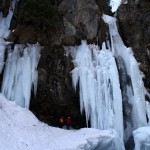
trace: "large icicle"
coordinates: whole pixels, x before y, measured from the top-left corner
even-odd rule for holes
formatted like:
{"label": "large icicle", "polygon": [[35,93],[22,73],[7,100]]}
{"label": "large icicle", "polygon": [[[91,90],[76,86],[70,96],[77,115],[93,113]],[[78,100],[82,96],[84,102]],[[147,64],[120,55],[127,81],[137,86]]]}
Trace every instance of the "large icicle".
{"label": "large icicle", "polygon": [[128,103],[132,106],[130,111],[132,112],[127,116],[126,127],[125,131],[126,135],[126,139],[130,136],[133,130],[143,126],[146,126],[147,124],[146,115],[146,111],[145,96],[143,83],[142,78],[143,76],[139,69],[138,63],[137,62],[133,55],[133,53],[131,49],[126,47],[123,42],[118,32],[117,26],[116,23],[116,19],[112,17],[105,15],[103,15],[103,18],[105,22],[109,25],[109,29],[111,38],[111,42],[113,46],[113,48],[112,46],[114,56],[122,58],[123,62],[124,62],[127,73],[128,79],[128,83],[126,86],[127,92],[126,90],[127,99]]}
{"label": "large icicle", "polygon": [[103,43],[102,50],[99,49],[98,46],[94,45],[89,45],[84,41],[83,40],[81,46],[75,47],[76,48],[70,50],[75,53],[72,53],[73,61],[75,69],[70,73],[72,73],[72,77],[74,88],[76,88],[77,84],[78,80],[79,81],[80,93],[80,102],[81,112],[85,109],[86,118],[88,124],[89,117],[91,122],[91,127],[97,128],[100,129],[115,129],[123,142],[123,134],[122,103],[122,99],[119,82],[119,78],[117,69],[114,57],[113,56],[111,51],[106,49],[105,43]]}
{"label": "large icicle", "polygon": [[13,52],[10,52],[9,51],[7,60],[6,65],[4,72],[4,74],[2,86],[2,92],[8,99],[16,101],[17,104],[23,107],[29,108],[31,91],[32,85],[33,84],[35,94],[36,96],[37,82],[38,75],[37,72],[37,68],[40,56],[40,52],[41,48],[39,44],[35,44],[31,45],[30,44],[25,48],[24,49],[23,45],[16,45]]}

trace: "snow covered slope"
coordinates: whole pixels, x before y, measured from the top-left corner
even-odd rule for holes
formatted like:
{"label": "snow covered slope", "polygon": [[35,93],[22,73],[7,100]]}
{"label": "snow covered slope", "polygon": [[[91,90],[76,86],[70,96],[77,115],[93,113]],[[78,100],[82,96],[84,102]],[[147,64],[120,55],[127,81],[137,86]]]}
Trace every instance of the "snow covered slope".
{"label": "snow covered slope", "polygon": [[116,137],[116,135],[114,131],[103,130],[103,131],[95,129],[91,129],[71,130],[67,130],[51,127],[45,124],[40,122],[30,111],[25,108],[22,108],[11,101],[8,101],[4,96],[0,94],[0,149],[3,150],[99,150],[97,149],[104,150],[110,150],[114,149],[117,150],[121,150],[119,140],[120,139]]}

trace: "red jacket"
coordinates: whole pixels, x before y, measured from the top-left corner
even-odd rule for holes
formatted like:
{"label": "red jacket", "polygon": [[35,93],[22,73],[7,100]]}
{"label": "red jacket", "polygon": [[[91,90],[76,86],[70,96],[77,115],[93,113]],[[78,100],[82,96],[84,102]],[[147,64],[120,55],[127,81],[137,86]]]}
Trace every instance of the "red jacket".
{"label": "red jacket", "polygon": [[69,116],[66,120],[66,124],[69,125],[71,124],[71,120]]}

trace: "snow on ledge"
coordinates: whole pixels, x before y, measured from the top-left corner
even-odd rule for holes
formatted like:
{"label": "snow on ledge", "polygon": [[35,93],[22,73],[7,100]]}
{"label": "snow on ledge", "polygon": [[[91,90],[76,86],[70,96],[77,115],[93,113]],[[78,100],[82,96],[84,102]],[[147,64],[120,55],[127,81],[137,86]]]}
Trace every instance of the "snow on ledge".
{"label": "snow on ledge", "polygon": [[111,10],[112,12],[116,12],[118,8],[119,8],[121,4],[127,4],[128,2],[128,0],[110,0],[109,6],[111,6]]}
{"label": "snow on ledge", "polygon": [[122,0],[110,0],[111,11],[114,12],[116,12],[119,7],[121,4]]}
{"label": "snow on ledge", "polygon": [[39,121],[28,109],[17,106],[14,102],[10,101],[7,100],[4,96],[0,94],[0,146],[2,150],[58,150],[92,150],[96,148],[103,150],[110,150],[114,149],[117,150],[121,150],[119,140],[116,135],[114,131],[105,130],[101,131],[102,130],[92,129],[86,128],[78,130],[66,130],[48,126],[48,125]]}

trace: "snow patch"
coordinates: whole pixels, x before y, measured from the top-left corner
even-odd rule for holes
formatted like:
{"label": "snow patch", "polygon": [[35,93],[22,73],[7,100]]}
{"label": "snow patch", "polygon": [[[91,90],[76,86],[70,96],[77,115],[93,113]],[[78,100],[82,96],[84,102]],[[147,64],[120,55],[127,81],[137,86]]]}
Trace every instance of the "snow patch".
{"label": "snow patch", "polygon": [[116,12],[120,5],[121,5],[122,1],[123,0],[110,0],[111,11],[114,12]]}
{"label": "snow patch", "polygon": [[133,132],[134,139],[135,145],[135,150],[149,150],[150,148],[150,127],[142,127],[138,129]]}
{"label": "snow patch", "polygon": [[48,126],[48,125],[41,122],[28,110],[26,108],[22,108],[11,101],[8,101],[4,96],[0,94],[0,149],[3,150],[58,150],[92,150],[97,148],[103,150],[110,150],[114,149],[117,150],[121,150],[120,147],[119,138],[116,133],[112,130],[105,130],[103,131],[95,129],[88,129],[88,128],[77,130],[66,130]]}

